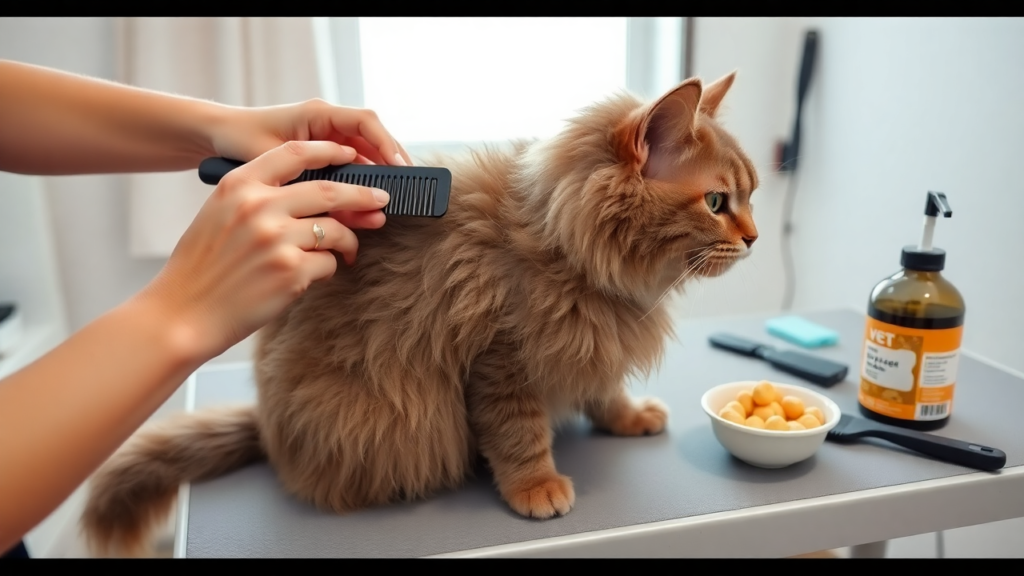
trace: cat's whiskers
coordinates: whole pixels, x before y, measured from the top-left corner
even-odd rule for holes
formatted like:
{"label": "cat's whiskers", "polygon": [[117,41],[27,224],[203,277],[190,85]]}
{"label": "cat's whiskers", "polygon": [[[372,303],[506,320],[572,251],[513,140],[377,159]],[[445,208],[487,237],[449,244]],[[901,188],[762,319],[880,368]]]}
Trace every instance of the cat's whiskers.
{"label": "cat's whiskers", "polygon": [[706,278],[703,276],[703,272],[713,264],[713,258],[709,258],[705,260],[697,274],[698,293],[691,306],[690,314],[692,315],[693,311],[697,306],[697,305],[703,297],[705,290],[705,282]]}
{"label": "cat's whiskers", "polygon": [[687,254],[691,252],[700,251],[705,251],[710,250],[713,248],[708,246],[702,246],[704,247],[700,247],[684,251],[684,254]]}
{"label": "cat's whiskers", "polygon": [[[697,255],[696,259],[693,263],[690,270],[684,272],[692,272],[689,278],[697,281],[697,287],[702,290],[703,280],[700,276],[700,271],[696,269],[714,256],[715,246],[706,246],[699,248],[695,248],[692,250],[687,250],[687,252],[691,252],[702,249],[703,253]],[[690,301],[686,316],[689,316],[693,307],[693,298],[686,298]],[[669,286],[670,291],[677,285]]]}
{"label": "cat's whiskers", "polygon": [[685,311],[685,317],[691,317],[694,309],[695,302],[698,296],[700,290],[701,282],[698,277],[696,290],[691,291],[687,293],[687,307]]}
{"label": "cat's whiskers", "polygon": [[[642,322],[664,299],[685,277],[696,264],[690,264],[683,271],[665,290],[650,309],[637,321]],[[700,254],[697,258],[703,258],[706,254]]]}
{"label": "cat's whiskers", "polygon": [[705,247],[703,252],[697,255],[694,263],[687,266],[683,271],[661,295],[654,304],[637,322],[641,322],[652,312],[659,306],[664,299],[680,282],[685,280],[688,272],[693,271],[696,267],[701,266],[708,260],[714,248],[712,247]]}
{"label": "cat's whiskers", "polygon": [[[759,277],[763,277],[760,273],[759,268],[755,260],[748,260],[751,262],[750,266],[744,267],[745,273],[746,274],[751,277],[751,281],[747,283],[750,287],[756,285],[755,283]],[[753,268],[751,271],[750,267],[751,265]]]}
{"label": "cat's whiskers", "polygon": [[[696,268],[702,263],[702,260],[698,260],[689,271],[694,273],[689,278],[697,278],[699,283],[699,279],[698,277]],[[711,248],[705,247],[706,253],[697,258],[709,257],[710,252]],[[672,288],[670,286],[670,291]],[[691,304],[692,306],[692,299]]]}

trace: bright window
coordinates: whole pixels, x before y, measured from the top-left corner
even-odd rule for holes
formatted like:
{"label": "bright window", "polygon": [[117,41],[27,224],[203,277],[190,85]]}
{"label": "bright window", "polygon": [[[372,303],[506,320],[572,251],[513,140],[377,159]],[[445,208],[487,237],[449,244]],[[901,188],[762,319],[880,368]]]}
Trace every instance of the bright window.
{"label": "bright window", "polygon": [[593,102],[596,95],[606,95],[626,87],[626,18],[360,18],[360,34],[365,106],[376,110],[401,142],[503,140],[520,137],[541,137],[555,133],[574,111]]}
{"label": "bright window", "polygon": [[553,135],[581,108],[624,89],[652,98],[681,80],[682,18],[386,18],[318,18],[318,44],[326,97],[342,104],[373,108],[396,137],[409,149],[477,142],[496,142]]}

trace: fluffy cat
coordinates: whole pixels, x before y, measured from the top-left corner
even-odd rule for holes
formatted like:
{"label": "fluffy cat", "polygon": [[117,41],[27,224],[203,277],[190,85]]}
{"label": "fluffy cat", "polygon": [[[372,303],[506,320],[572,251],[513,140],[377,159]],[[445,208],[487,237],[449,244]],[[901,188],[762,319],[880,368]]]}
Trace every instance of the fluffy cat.
{"label": "fluffy cat", "polygon": [[648,105],[625,93],[581,111],[560,134],[546,141],[515,144],[509,151],[479,150],[460,158],[435,159],[454,173],[449,211],[442,219],[391,218],[381,230],[360,231],[358,263],[315,285],[259,334],[255,362],[258,402],[255,406],[198,411],[151,426],[137,433],[95,474],[82,525],[97,549],[131,551],[145,545],[149,530],[169,512],[179,483],[211,478],[259,459],[268,458],[284,489],[305,502],[339,513],[396,500],[417,498],[462,484],[478,454],[487,459],[502,498],[519,514],[540,519],[568,513],[575,502],[572,481],[557,471],[551,452],[552,421],[581,412],[598,428],[626,436],[660,433],[669,415],[658,399],[631,399],[624,386],[629,375],[655,369],[672,326],[661,299],[693,276],[718,276],[747,254],[757,235],[748,200],[758,183],[755,168],[736,142],[714,119],[736,73],[707,85],[692,77]]}

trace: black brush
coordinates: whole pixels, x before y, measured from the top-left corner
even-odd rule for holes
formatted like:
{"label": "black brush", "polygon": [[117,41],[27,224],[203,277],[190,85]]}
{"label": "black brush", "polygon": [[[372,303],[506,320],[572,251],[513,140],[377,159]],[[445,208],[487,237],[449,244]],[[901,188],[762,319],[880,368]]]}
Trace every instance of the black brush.
{"label": "black brush", "polygon": [[780,351],[766,345],[729,334],[719,333],[709,336],[709,343],[714,347],[750,357],[760,358],[780,370],[825,387],[830,387],[844,380],[848,372],[848,366],[817,356],[794,351]]}
{"label": "black brush", "polygon": [[860,438],[869,437],[879,438],[903,447],[947,462],[981,470],[990,471],[1001,469],[1006,464],[1006,454],[1000,450],[986,446],[905,429],[874,422],[846,414],[842,414],[836,426],[827,433],[827,439],[841,443],[851,442]]}
{"label": "black brush", "polygon": [[[452,178],[449,169],[438,167],[410,167],[352,164],[340,166],[330,166],[315,170],[307,170],[287,184],[316,180],[324,180],[382,189],[390,195],[389,203],[381,210],[387,215],[428,217],[441,217],[447,212]],[[201,162],[198,170],[200,179],[206,184],[215,185],[230,171],[245,163],[224,158],[209,158]]]}

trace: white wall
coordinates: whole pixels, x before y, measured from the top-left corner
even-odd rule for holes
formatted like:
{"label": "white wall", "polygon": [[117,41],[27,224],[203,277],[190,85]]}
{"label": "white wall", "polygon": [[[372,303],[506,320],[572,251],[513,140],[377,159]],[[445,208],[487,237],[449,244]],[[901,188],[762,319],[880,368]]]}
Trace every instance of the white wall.
{"label": "white wall", "polygon": [[935,18],[871,19],[826,19],[814,22],[821,30],[817,74],[807,106],[800,179],[795,210],[794,251],[799,280],[795,302],[796,308],[820,308],[844,303],[862,310],[874,283],[899,269],[900,248],[919,241],[927,190],[945,191],[953,209],[952,219],[938,221],[934,244],[948,251],[945,275],[964,293],[967,309],[963,346],[1024,372],[1024,258],[1019,251],[1024,244],[1024,182],[1019,173],[1024,150],[1024,19]]}

